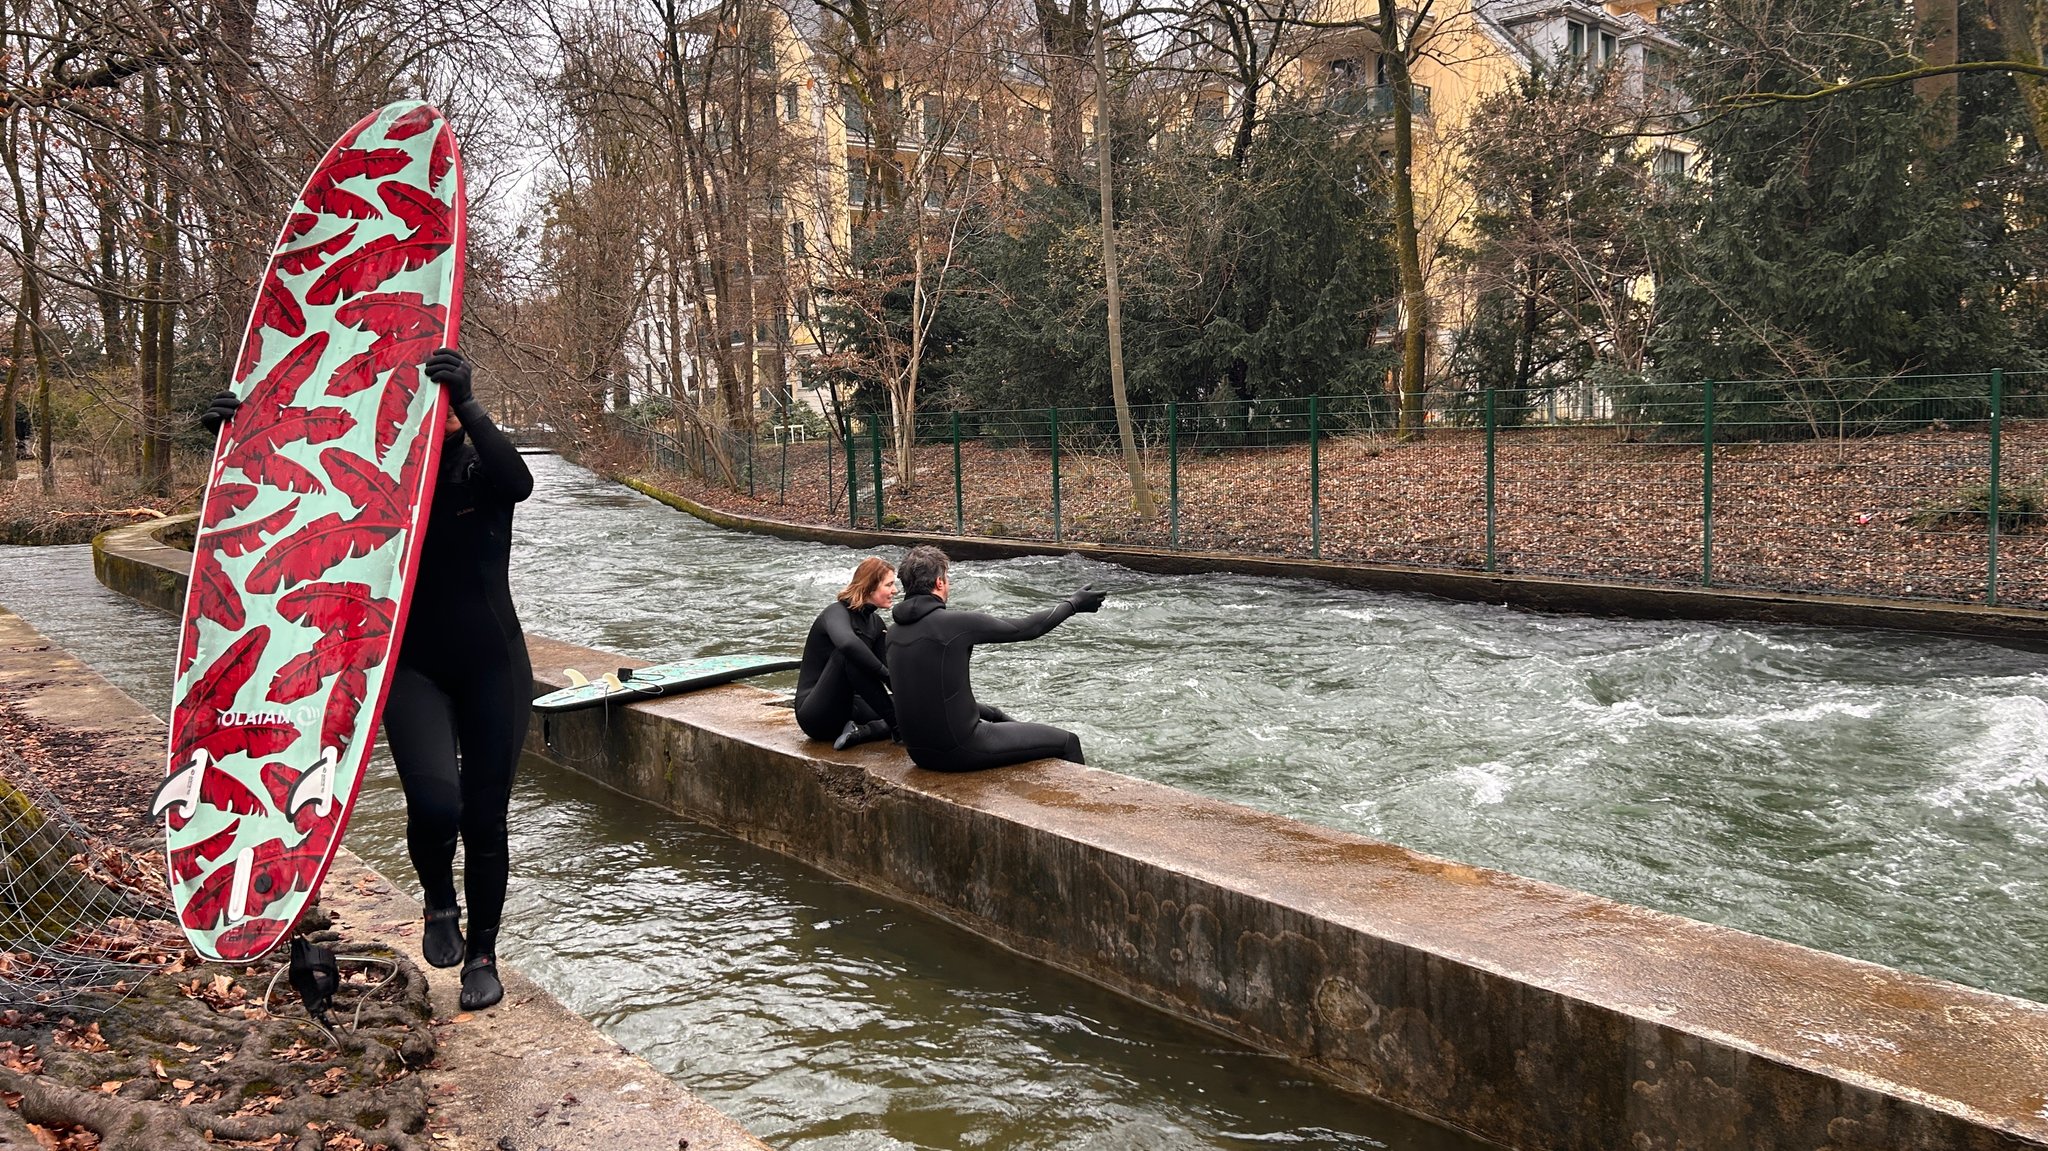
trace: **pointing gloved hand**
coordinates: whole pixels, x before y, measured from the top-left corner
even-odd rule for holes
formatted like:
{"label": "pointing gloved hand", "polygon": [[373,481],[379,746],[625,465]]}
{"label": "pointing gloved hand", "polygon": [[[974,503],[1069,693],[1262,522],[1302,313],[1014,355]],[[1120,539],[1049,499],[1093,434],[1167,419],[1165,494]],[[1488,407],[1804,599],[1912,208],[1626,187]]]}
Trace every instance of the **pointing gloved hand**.
{"label": "pointing gloved hand", "polygon": [[423,369],[428,379],[442,386],[446,391],[451,407],[459,405],[473,398],[472,382],[473,370],[471,362],[459,351],[445,347],[437,350],[424,362]]}
{"label": "pointing gloved hand", "polygon": [[1085,586],[1070,597],[1070,602],[1076,612],[1093,613],[1100,609],[1108,592],[1095,589],[1091,586]]}
{"label": "pointing gloved hand", "polygon": [[199,419],[200,424],[210,434],[217,435],[224,425],[231,421],[242,402],[232,391],[222,391],[213,397]]}

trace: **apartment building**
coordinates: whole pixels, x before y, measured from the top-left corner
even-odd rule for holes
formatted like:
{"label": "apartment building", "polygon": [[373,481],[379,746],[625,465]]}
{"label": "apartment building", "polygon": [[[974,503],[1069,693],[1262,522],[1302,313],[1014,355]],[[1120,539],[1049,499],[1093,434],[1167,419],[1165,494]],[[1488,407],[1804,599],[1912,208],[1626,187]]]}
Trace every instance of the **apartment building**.
{"label": "apartment building", "polygon": [[[830,351],[818,321],[817,297],[850,263],[856,223],[889,193],[941,213],[976,180],[1021,181],[1039,177],[1030,158],[1043,155],[1050,88],[1034,58],[1034,29],[987,30],[974,41],[985,58],[974,69],[931,67],[890,77],[881,93],[863,93],[845,71],[846,39],[815,4],[799,1],[765,11],[772,36],[757,49],[764,115],[775,116],[811,159],[761,203],[780,281],[765,295],[779,301],[780,317],[762,321],[755,334],[763,379],[779,390],[801,378],[800,363]],[[1657,27],[1665,7],[1654,0],[1455,0],[1431,9],[1415,39],[1421,50],[1411,65],[1416,133],[1415,177],[1426,265],[1445,242],[1456,237],[1471,204],[1458,179],[1454,134],[1482,100],[1540,62],[1566,57],[1624,70],[1630,84],[1667,85],[1677,45]],[[1378,0],[1329,0],[1281,81],[1283,89],[1320,103],[1326,112],[1384,137],[1394,107],[1377,33]],[[1195,94],[1188,114],[1195,123],[1215,125],[1221,139],[1239,96],[1224,84]],[[649,316],[633,354],[652,363],[679,333],[670,318]],[[1683,173],[1688,150],[1681,141],[1661,148],[1654,159],[1661,172]],[[1457,323],[1457,301],[1444,301],[1438,323]],[[792,385],[765,402],[809,395]],[[1092,133],[1093,110],[1085,96],[1081,123]],[[1403,0],[1402,14],[1413,17],[1412,0]]]}

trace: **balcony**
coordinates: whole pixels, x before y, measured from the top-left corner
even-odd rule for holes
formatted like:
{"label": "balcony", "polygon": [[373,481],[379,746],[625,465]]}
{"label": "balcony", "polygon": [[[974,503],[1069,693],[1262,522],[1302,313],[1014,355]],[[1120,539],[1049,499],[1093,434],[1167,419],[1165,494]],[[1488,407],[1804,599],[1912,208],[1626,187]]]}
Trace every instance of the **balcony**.
{"label": "balcony", "polygon": [[[1357,121],[1380,121],[1390,119],[1394,113],[1395,97],[1393,86],[1389,84],[1339,86],[1326,92],[1324,98],[1324,110],[1341,118]],[[1413,114],[1417,117],[1428,118],[1431,106],[1431,90],[1427,85],[1413,85]]]}

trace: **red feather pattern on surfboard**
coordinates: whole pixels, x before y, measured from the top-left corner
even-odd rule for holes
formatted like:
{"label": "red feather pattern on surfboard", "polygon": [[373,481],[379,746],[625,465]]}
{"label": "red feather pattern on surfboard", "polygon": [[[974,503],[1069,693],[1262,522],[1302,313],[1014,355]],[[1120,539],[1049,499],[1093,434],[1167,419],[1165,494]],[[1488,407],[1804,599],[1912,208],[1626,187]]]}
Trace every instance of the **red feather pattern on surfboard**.
{"label": "red feather pattern on surfboard", "polygon": [[[461,170],[453,133],[436,109],[408,102],[369,115],[330,150],[288,213],[257,296],[235,371],[243,406],[220,439],[194,558],[180,648],[163,809],[172,879],[187,933],[203,956],[231,959],[255,958],[285,937],[333,856],[370,747],[406,610],[430,492],[443,401],[418,368],[435,348],[455,342],[463,242]],[[320,791],[322,765],[334,778]]]}

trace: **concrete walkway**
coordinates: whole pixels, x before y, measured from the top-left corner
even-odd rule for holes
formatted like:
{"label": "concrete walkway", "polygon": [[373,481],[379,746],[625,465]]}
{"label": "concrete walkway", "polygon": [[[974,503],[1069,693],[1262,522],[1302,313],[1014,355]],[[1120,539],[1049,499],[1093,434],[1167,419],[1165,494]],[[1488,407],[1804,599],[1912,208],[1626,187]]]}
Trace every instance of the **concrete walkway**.
{"label": "concrete walkway", "polygon": [[[611,1040],[517,971],[501,967],[507,998],[490,1012],[460,1013],[457,971],[425,968],[431,985],[439,1047],[436,1061],[423,1071],[432,1104],[429,1133],[433,1147],[459,1151],[759,1151],[767,1145]],[[161,778],[165,724],[85,665],[0,606],[0,696],[32,720],[91,742],[98,756],[132,770],[134,804],[145,805]],[[345,939],[380,943],[416,958],[421,906],[344,847],[323,886],[322,900]]]}

